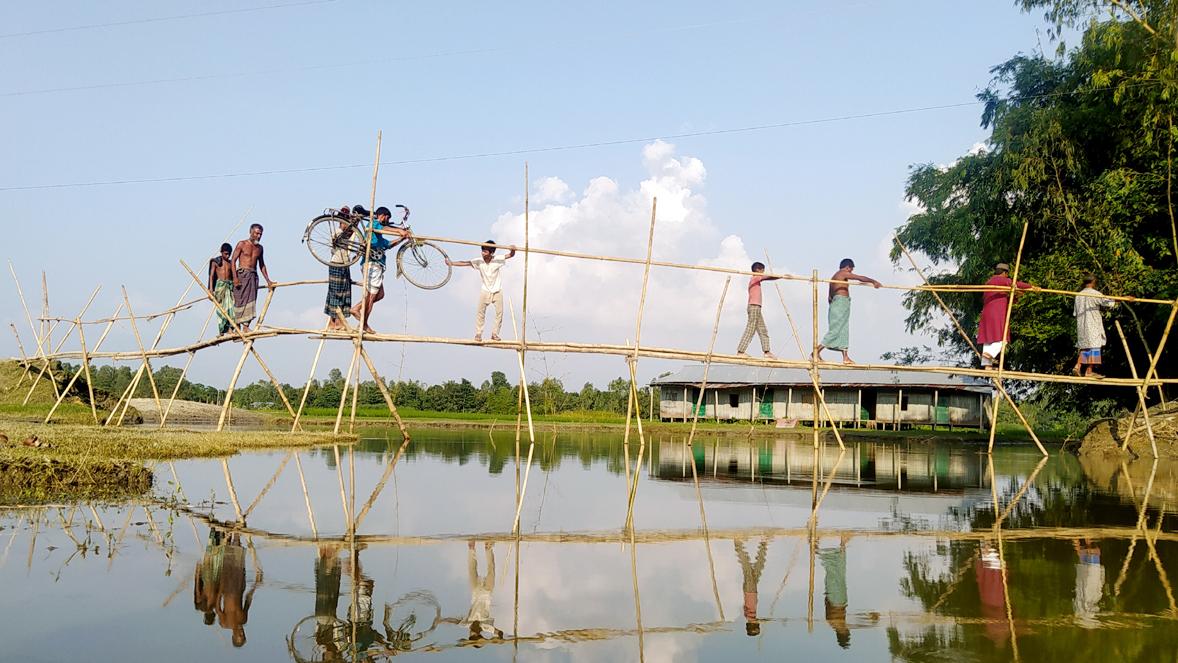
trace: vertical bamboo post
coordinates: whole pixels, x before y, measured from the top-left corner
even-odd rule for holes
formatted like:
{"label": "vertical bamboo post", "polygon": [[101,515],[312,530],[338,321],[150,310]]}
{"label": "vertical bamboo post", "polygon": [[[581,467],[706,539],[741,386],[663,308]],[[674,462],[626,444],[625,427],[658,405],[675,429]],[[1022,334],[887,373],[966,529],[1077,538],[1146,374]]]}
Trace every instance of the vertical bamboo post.
{"label": "vertical bamboo post", "polygon": [[[77,380],[83,368],[79,368],[74,375],[61,392],[53,406],[47,414],[43,423],[48,423],[53,415]],[[107,322],[108,323],[102,334],[93,349],[96,352],[101,346],[114,323],[113,319]],[[122,304],[119,304],[112,318],[118,318],[117,317],[122,308]],[[93,394],[91,393],[91,403],[93,403]],[[96,423],[98,423],[96,415]]]}
{"label": "vertical bamboo post", "polygon": [[41,278],[42,300],[42,318],[41,322],[42,330],[42,335],[45,339],[47,347],[52,345],[52,336],[53,330],[49,325],[48,317],[49,313],[47,277],[46,272],[42,269]]}
{"label": "vertical bamboo post", "polygon": [[338,435],[343,415],[344,407],[347,402],[348,391],[351,385],[353,374],[357,364],[360,346],[356,343],[354,350],[345,379],[337,411],[337,415],[332,433]]}
{"label": "vertical bamboo post", "polygon": [[83,322],[80,317],[75,319],[75,325],[78,327],[80,347],[82,355],[82,365],[81,370],[84,371],[87,383],[88,396],[90,407],[95,425],[99,424],[99,420],[95,403],[93,385],[89,363],[89,355],[87,351]]}
{"label": "vertical bamboo post", "polygon": [[[521,387],[523,398],[523,402],[527,419],[529,439],[529,450],[526,467],[517,497],[516,510],[513,522],[513,533],[519,533],[519,522],[529,474],[534,444],[534,428],[530,404],[530,395],[527,383],[524,362],[524,354],[522,349],[516,353],[521,377]],[[509,309],[512,321],[513,329],[517,336],[517,342],[520,338],[514,313],[514,307],[509,305]],[[519,426],[517,422],[517,472],[519,465]]]}
{"label": "vertical bamboo post", "polygon": [[[639,477],[638,471],[645,445],[645,441],[641,426],[640,414],[636,417],[640,436],[640,451],[634,474],[629,473],[629,441],[632,416],[638,408],[636,377],[636,366],[641,345],[641,331],[653,252],[653,239],[657,216],[657,197],[652,197],[651,218],[648,231],[648,242],[636,320],[636,326],[634,352],[627,362],[630,376],[630,389],[628,395],[626,423],[623,440],[624,462],[627,468],[627,476],[630,496],[634,494]],[[631,521],[631,510],[628,508],[627,527]]]}
{"label": "vertical bamboo post", "polygon": [[[1154,433],[1145,400],[1146,384],[1144,380],[1141,386],[1137,387],[1138,403],[1144,414],[1147,433],[1150,440],[1154,459],[1159,457]],[[1128,344],[1118,319],[1114,324],[1123,346],[1132,376],[1136,380],[1138,376]],[[1129,428],[1122,445],[1122,450],[1127,449],[1135,424],[1135,416],[1130,422]]]}
{"label": "vertical bamboo post", "polygon": [[[375,233],[374,221],[375,199],[378,180],[382,139],[382,131],[378,131],[371,188],[369,221],[363,266],[364,298],[362,302],[362,309],[367,303],[367,292],[369,261],[371,255],[372,237]],[[354,341],[356,347],[353,358],[354,365],[362,349],[366,322],[370,314],[368,310],[362,310],[359,328]],[[360,380],[360,371],[357,370],[349,420],[349,432],[353,431],[354,427]],[[337,416],[336,432],[338,433],[339,421]],[[343,401],[341,400],[340,413],[342,414]]]}
{"label": "vertical bamboo post", "polygon": [[[528,280],[530,253],[530,186],[529,165],[525,160],[524,194],[524,233],[525,237],[523,289],[521,307],[521,329],[516,327],[513,307],[510,307],[514,334],[520,344],[517,352],[521,375],[520,382],[520,389],[517,395],[517,414],[515,436],[516,521],[516,526],[522,509],[523,494],[526,490],[527,470],[521,475],[521,438],[525,404],[527,406],[530,445],[527,466],[530,471],[533,435],[530,404],[525,402],[528,398],[526,374],[524,370],[526,354],[526,338]],[[518,536],[518,526],[514,531]]]}
{"label": "vertical bamboo post", "polygon": [[128,315],[135,339],[136,339],[152,391],[153,397],[158,411],[162,413],[163,408],[161,403],[157,386],[149,360],[138,329],[135,316],[133,312],[125,286],[123,286],[122,291],[124,302],[128,311]]}
{"label": "vertical bamboo post", "polygon": [[812,294],[812,349],[810,370],[813,377],[813,388],[812,417],[813,443],[816,449],[819,442],[818,423],[818,401],[824,400],[820,384],[820,378],[817,367],[818,357],[818,306],[818,270],[814,269],[811,276]]}
{"label": "vertical bamboo post", "polygon": [[[166,423],[167,418],[194,358],[197,350],[190,350],[188,354],[185,364],[161,416],[159,428],[163,429]],[[202,327],[197,339],[198,344],[203,338],[205,333],[211,321],[213,313],[211,309]]]}
{"label": "vertical bamboo post", "polygon": [[[37,345],[38,358],[45,358],[48,354],[45,346],[31,315],[18,278],[11,260],[9,262],[9,268],[29,326]],[[59,395],[56,379],[49,380],[53,386],[55,396]],[[36,381],[34,381],[34,386],[36,385]]]}
{"label": "vertical bamboo post", "polygon": [[[1001,387],[1004,364],[1009,348],[1006,340],[1011,334],[1009,329],[1011,313],[1018,288],[1017,286],[1022,254],[1029,224],[1029,220],[1024,222],[1013,273],[1011,275],[1011,283],[1008,296],[1008,300],[1003,329],[1003,348],[1000,354],[995,383]],[[988,446],[988,453],[992,453],[995,438],[1000,401],[993,399],[993,415],[991,423]]]}

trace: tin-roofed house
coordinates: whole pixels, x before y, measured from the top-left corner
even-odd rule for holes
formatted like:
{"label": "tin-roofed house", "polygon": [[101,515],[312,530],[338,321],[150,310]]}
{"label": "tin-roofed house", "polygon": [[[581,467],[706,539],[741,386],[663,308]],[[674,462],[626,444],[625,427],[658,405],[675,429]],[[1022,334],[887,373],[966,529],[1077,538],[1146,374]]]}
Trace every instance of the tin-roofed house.
{"label": "tin-roofed house", "polygon": [[[819,369],[823,397],[833,419],[840,426],[898,428],[915,425],[983,428],[988,426],[987,409],[990,405],[991,389],[989,383],[978,378],[908,371],[843,369]],[[808,370],[791,368],[767,368],[731,365],[711,365],[706,392],[699,406],[699,418],[719,421],[794,420],[813,423],[817,413],[820,424],[826,419],[820,408],[815,409],[813,388]],[[663,421],[690,420],[699,397],[699,388],[703,375],[703,365],[687,365],[674,373],[654,379],[651,384],[660,389],[660,416]]]}

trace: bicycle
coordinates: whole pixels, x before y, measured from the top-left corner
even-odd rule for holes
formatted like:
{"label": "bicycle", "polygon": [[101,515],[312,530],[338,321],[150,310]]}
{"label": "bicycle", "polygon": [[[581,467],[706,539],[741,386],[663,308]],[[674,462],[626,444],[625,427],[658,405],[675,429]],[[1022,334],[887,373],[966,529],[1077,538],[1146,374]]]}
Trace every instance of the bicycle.
{"label": "bicycle", "polygon": [[[359,205],[350,209],[328,209],[308,223],[302,241],[316,260],[329,267],[348,267],[358,262],[366,253],[365,231],[361,224],[371,215]],[[396,254],[397,277],[404,276],[408,282],[420,288],[430,290],[442,287],[451,279],[452,271],[448,256],[444,250],[432,242],[417,239],[411,235],[401,243]],[[402,209],[401,223],[391,226],[409,231],[409,227],[406,223],[410,213],[407,207],[397,204],[396,208]]]}

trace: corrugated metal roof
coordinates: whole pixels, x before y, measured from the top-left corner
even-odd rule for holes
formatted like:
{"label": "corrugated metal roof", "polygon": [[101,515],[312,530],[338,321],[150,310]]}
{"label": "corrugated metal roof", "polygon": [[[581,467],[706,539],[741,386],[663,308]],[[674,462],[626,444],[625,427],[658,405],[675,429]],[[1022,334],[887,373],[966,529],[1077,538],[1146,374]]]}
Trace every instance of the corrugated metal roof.
{"label": "corrugated metal roof", "polygon": [[[986,393],[991,389],[990,382],[974,377],[932,373],[882,370],[819,369],[820,382],[824,386],[877,386],[922,387],[965,390]],[[757,385],[808,386],[812,385],[808,370],[797,368],[774,368],[720,364],[712,364],[708,373],[708,387],[748,386]],[[684,366],[672,374],[652,380],[652,385],[698,385],[703,377],[704,365],[696,364]]]}

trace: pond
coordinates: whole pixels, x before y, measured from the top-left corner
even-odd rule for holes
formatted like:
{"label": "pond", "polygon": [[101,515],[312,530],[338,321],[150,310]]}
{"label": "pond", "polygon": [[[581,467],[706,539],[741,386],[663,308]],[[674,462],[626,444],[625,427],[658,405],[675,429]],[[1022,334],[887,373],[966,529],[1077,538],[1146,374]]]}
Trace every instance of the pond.
{"label": "pond", "polygon": [[[991,458],[980,447],[940,441],[849,441],[845,452],[829,442],[816,450],[807,436],[746,440],[739,437],[697,438],[689,450],[680,434],[623,446],[621,435],[538,431],[530,470],[516,466],[514,434],[420,429],[398,459],[399,440],[390,431],[372,428],[355,448],[271,452],[158,464],[153,495],[122,504],[64,504],[0,511],[0,660],[347,661],[418,657],[426,660],[639,661],[819,660],[896,661],[1173,660],[1178,649],[1173,574],[1178,573],[1173,466],[1140,460],[1129,465],[1092,463],[1062,453],[1043,459],[1033,447],[999,446]],[[517,468],[527,479],[515,536]],[[359,522],[354,538],[347,535],[350,513]],[[632,528],[625,527],[633,485]]]}

